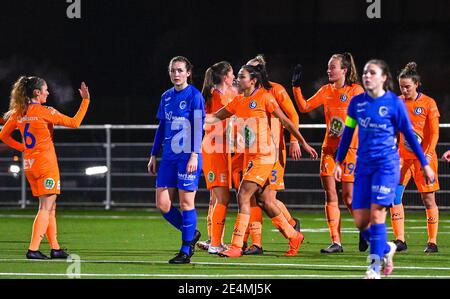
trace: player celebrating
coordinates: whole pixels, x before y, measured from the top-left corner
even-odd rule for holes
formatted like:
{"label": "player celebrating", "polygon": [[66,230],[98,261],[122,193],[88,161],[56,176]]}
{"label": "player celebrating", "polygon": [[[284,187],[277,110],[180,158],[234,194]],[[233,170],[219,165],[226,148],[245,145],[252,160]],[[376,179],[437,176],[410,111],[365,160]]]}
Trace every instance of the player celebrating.
{"label": "player celebrating", "polygon": [[[210,200],[207,220],[209,241],[198,242],[197,246],[213,254],[223,250],[222,238],[227,210],[230,197],[230,187],[231,181],[229,167],[231,159],[226,140],[226,129],[227,123],[225,119],[218,127],[217,131],[210,125],[205,125],[205,135],[203,139],[202,155],[203,157],[203,171],[205,178],[207,187],[210,192]],[[232,66],[227,61],[220,61],[206,70],[202,93],[205,100],[206,112],[208,114],[216,112],[229,103],[238,94],[233,85],[234,77]]]}
{"label": "player celebrating", "polygon": [[[190,263],[190,259],[194,253],[195,243],[200,239],[200,232],[196,229],[197,221],[197,215],[195,207],[195,197],[201,172],[202,161],[201,150],[201,143],[203,132],[203,123],[205,115],[203,95],[190,83],[192,76],[192,65],[186,57],[176,56],[169,62],[169,76],[174,86],[162,94],[157,116],[160,122],[155,137],[150,159],[148,165],[148,170],[151,175],[156,175],[156,157],[163,144],[163,153],[156,179],[156,205],[167,221],[177,229],[181,231],[182,245],[178,254],[168,262],[172,264],[183,264]],[[173,207],[172,203],[178,195],[182,212]]]}
{"label": "player celebrating", "polygon": [[[344,123],[347,113],[347,108],[352,97],[365,91],[358,83],[358,77],[356,67],[351,53],[333,54],[328,63],[327,75],[330,83],[321,87],[316,94],[306,101],[303,96],[300,86],[302,74],[302,69],[299,64],[295,68],[292,81],[294,97],[301,112],[306,113],[311,111],[324,104],[326,127],[325,137],[322,147],[320,167],[320,176],[326,199],[325,208],[325,212],[332,242],[328,248],[321,249],[321,253],[338,253],[343,252],[343,248],[341,244],[341,235],[340,228],[341,218],[335,179],[334,181],[333,174],[335,156],[344,128]],[[342,185],[342,198],[344,203],[352,215],[352,210],[351,206],[356,158],[357,139],[355,135],[350,146],[349,153],[342,165],[343,170]],[[360,235],[359,251],[365,251],[368,245]]]}
{"label": "player celebrating", "polygon": [[227,118],[235,114],[242,122],[241,127],[244,132],[245,140],[244,158],[248,164],[238,191],[238,199],[239,211],[234,229],[230,248],[220,253],[219,256],[234,257],[242,256],[243,239],[250,219],[250,199],[254,195],[261,201],[268,216],[272,218],[272,222],[283,234],[289,241],[289,249],[284,255],[289,256],[295,256],[304,237],[291,226],[281,212],[271,194],[267,192],[270,176],[276,161],[276,149],[272,139],[272,134],[269,124],[268,114],[273,114],[279,118],[283,125],[301,141],[303,147],[315,159],[318,154],[306,142],[292,123],[284,114],[276,103],[272,95],[264,89],[270,89],[270,85],[260,66],[244,65],[239,72],[238,80],[239,88],[243,93],[222,109],[207,118],[207,123],[213,123]]}
{"label": "player celebrating", "polygon": [[[278,153],[278,158],[275,166],[272,172],[270,180],[269,190],[283,214],[290,224],[298,231],[300,231],[300,220],[292,217],[283,202],[277,199],[277,191],[285,189],[284,180],[284,174],[286,163],[286,145],[284,137],[284,129],[277,118],[272,115],[270,121],[271,129],[273,133],[275,146]],[[248,236],[251,235],[252,239],[252,245],[243,251],[245,255],[254,255],[263,254],[262,243],[262,223],[263,217],[261,207],[254,203],[254,197],[252,202],[249,225],[243,242],[247,242]],[[285,89],[281,84],[269,81],[271,88],[266,91],[271,93],[282,110],[298,129],[299,125],[299,117],[292,101]],[[290,155],[295,161],[299,160],[301,156],[301,151],[297,140],[292,133],[290,136],[290,148],[289,146]],[[247,62],[248,65],[260,65],[267,78],[266,61],[263,55],[259,54]]]}
{"label": "player celebrating", "polygon": [[423,202],[426,208],[428,235],[428,241],[424,252],[429,253],[438,252],[437,239],[439,213],[435,198],[435,191],[439,190],[439,183],[437,177],[437,173],[438,163],[436,151],[435,151],[439,136],[439,113],[435,100],[418,91],[421,84],[420,76],[416,70],[417,65],[414,61],[407,64],[398,77],[401,93],[401,98],[405,100],[406,105],[413,128],[415,134],[419,142],[431,167],[436,174],[436,182],[429,182],[422,174],[420,162],[414,154],[402,135],[400,136],[399,151],[401,160],[400,183],[397,187],[396,196],[393,207],[390,209],[393,231],[396,238],[394,242],[397,246],[397,251],[403,251],[407,250],[404,231],[404,208],[402,202],[402,198],[403,192],[409,181],[412,176],[419,191]]}
{"label": "player celebrating", "polygon": [[348,115],[346,119],[344,132],[338,150],[335,169],[335,178],[340,182],[342,175],[341,164],[344,160],[351,142],[357,124],[359,145],[357,152],[357,160],[352,207],[356,225],[365,239],[370,241],[370,255],[371,263],[364,278],[371,279],[379,279],[381,269],[385,275],[391,274],[394,266],[393,259],[396,249],[396,244],[387,241],[387,235],[385,222],[386,216],[386,208],[392,206],[395,196],[395,190],[399,177],[399,155],[396,144],[396,136],[399,131],[403,133],[412,150],[419,159],[425,173],[425,177],[432,183],[435,179],[435,174],[425,157],[412,129],[404,102],[391,92],[392,86],[392,79],[387,65],[383,60],[372,59],[365,64],[363,75],[363,82],[366,92],[352,98],[348,108]]}
{"label": "player celebrating", "polygon": [[[59,125],[74,128],[79,127],[87,111],[90,101],[90,97],[88,88],[83,81],[79,90],[82,100],[79,110],[73,118],[60,113],[56,109],[41,105],[46,103],[49,93],[47,84],[43,78],[22,76],[15,83],[11,92],[9,111],[5,113],[4,117],[7,121],[0,134],[0,139],[9,146],[24,153],[24,170],[34,196],[39,197],[39,210],[34,221],[29,249],[26,255],[27,259],[50,259],[39,251],[40,244],[45,234],[51,246],[50,258],[54,259],[65,259],[70,256],[65,250],[61,249],[57,239],[56,208],[57,195],[60,194],[60,177],[57,159],[53,142],[53,125]],[[16,142],[10,135],[18,127],[23,139],[23,143]]]}

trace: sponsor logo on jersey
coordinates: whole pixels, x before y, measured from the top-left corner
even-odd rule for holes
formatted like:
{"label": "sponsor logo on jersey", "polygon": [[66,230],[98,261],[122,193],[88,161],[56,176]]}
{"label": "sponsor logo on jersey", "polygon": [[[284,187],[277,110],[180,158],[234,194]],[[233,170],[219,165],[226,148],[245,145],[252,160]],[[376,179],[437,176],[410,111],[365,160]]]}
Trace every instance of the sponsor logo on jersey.
{"label": "sponsor logo on jersey", "polygon": [[346,94],[341,94],[340,97],[341,102],[343,102],[347,101],[348,97]]}
{"label": "sponsor logo on jersey", "polygon": [[382,117],[386,116],[388,113],[388,108],[385,106],[380,106],[379,109],[379,115]]}
{"label": "sponsor logo on jersey", "polygon": [[362,107],[367,105],[368,104],[367,100],[366,102],[358,103],[357,102],[357,107]]}
{"label": "sponsor logo on jersey", "polygon": [[339,137],[342,135],[344,128],[344,122],[341,118],[337,117],[333,117],[330,122],[329,130],[329,134],[332,136]]}
{"label": "sponsor logo on jersey", "polygon": [[358,118],[358,121],[361,126],[365,128],[367,128],[370,122],[371,118],[369,117],[365,118]]}
{"label": "sponsor logo on jersey", "polygon": [[213,171],[209,171],[208,174],[208,180],[209,182],[213,182],[215,179],[215,175]]}
{"label": "sponsor logo on jersey", "polygon": [[50,178],[46,178],[48,179],[45,179],[44,184],[45,189],[50,190],[54,188],[55,184],[55,183],[54,179]]}
{"label": "sponsor logo on jersey", "polygon": [[414,113],[417,115],[421,115],[423,113],[424,109],[423,107],[417,107],[414,109]]}
{"label": "sponsor logo on jersey", "polygon": [[256,108],[257,104],[256,101],[252,100],[249,104],[249,108],[252,109]]}
{"label": "sponsor logo on jersey", "polygon": [[245,134],[245,145],[246,147],[250,147],[255,143],[256,139],[256,135],[252,128],[249,126],[245,126],[244,130]]}
{"label": "sponsor logo on jersey", "polygon": [[165,113],[166,117],[166,120],[171,120],[172,116],[172,111],[168,112]]}
{"label": "sponsor logo on jersey", "polygon": [[179,108],[183,110],[184,108],[185,110],[187,103],[186,105],[186,101],[181,101],[179,105]]}

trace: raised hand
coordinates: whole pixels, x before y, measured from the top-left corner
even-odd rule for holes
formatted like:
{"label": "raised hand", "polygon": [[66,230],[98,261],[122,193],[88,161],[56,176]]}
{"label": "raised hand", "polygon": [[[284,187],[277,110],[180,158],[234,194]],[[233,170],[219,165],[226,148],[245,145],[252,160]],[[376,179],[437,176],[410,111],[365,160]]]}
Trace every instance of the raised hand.
{"label": "raised hand", "polygon": [[297,64],[294,69],[292,77],[292,86],[295,87],[300,87],[302,77],[303,69],[302,65],[301,64]]}
{"label": "raised hand", "polygon": [[86,82],[82,82],[79,90],[80,94],[83,100],[84,99],[90,99],[89,89],[88,88],[86,84],[84,83]]}

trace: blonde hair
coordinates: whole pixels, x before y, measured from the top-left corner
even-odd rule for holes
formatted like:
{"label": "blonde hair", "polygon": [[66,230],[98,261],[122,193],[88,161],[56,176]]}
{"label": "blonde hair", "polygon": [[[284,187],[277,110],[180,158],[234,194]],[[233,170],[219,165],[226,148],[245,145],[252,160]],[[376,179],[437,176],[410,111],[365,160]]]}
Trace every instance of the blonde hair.
{"label": "blonde hair", "polygon": [[14,84],[11,91],[9,109],[4,115],[3,118],[6,120],[14,114],[24,116],[28,108],[29,102],[34,96],[34,90],[36,89],[41,90],[45,82],[42,78],[37,77],[33,76],[34,77],[21,76]]}

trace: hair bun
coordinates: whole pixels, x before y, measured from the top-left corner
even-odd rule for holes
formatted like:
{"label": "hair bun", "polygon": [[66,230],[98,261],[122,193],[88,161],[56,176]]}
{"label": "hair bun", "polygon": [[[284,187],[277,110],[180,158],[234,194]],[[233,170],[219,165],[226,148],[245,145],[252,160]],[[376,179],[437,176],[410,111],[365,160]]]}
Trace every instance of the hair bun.
{"label": "hair bun", "polygon": [[405,70],[410,71],[415,71],[413,72],[417,71],[417,63],[413,61],[408,63],[407,64],[405,68]]}

